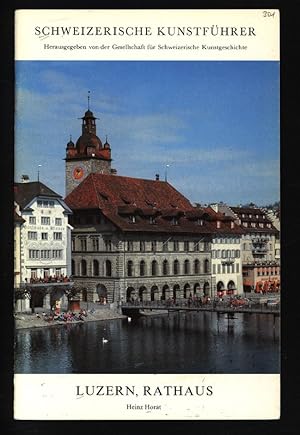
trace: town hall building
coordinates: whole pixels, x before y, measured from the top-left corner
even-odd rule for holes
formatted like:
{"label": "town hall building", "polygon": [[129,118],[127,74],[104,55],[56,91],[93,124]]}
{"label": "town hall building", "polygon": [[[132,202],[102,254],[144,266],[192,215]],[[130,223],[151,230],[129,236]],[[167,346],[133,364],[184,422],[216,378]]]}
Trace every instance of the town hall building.
{"label": "town hall building", "polygon": [[[212,275],[211,245],[214,235],[226,233],[236,238],[241,231],[231,218],[221,218],[212,211],[195,207],[167,181],[161,181],[158,176],[151,180],[120,176],[111,167],[111,148],[107,141],[103,144],[96,131],[96,118],[91,111],[87,110],[82,118],[82,133],[75,145],[71,140],[67,145],[66,154],[66,203],[73,213],[69,219],[72,226],[72,276],[76,286],[81,290],[82,299],[93,302],[105,300],[110,303],[138,299],[151,301],[206,296],[212,297],[217,294],[216,277]],[[240,292],[237,280],[230,279],[231,295]]]}

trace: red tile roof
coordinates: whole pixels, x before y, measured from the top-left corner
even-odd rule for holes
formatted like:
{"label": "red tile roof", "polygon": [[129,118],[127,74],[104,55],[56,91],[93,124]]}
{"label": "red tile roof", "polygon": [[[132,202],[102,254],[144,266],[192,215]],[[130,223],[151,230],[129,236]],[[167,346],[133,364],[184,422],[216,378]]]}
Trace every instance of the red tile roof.
{"label": "red tile roof", "polygon": [[[89,210],[94,212],[98,209],[115,225],[123,231],[138,232],[144,231],[151,232],[165,232],[177,234],[184,233],[204,234],[220,233],[239,234],[243,232],[240,228],[231,228],[230,223],[222,222],[222,228],[217,229],[215,218],[205,210],[193,207],[189,200],[166,181],[150,180],[119,176],[92,173],[84,181],[65,198],[65,202],[74,212],[78,211]],[[135,221],[130,220],[129,215],[135,215]],[[150,220],[150,216],[155,217],[155,221]],[[203,224],[198,221],[203,219]]]}
{"label": "red tile roof", "polygon": [[114,208],[119,206],[132,205],[142,209],[147,208],[151,205],[159,209],[176,208],[187,210],[194,209],[189,201],[173,187],[167,182],[111,175],[92,173],[83,182],[66,197],[66,202],[73,210],[78,209],[99,208],[101,209]]}

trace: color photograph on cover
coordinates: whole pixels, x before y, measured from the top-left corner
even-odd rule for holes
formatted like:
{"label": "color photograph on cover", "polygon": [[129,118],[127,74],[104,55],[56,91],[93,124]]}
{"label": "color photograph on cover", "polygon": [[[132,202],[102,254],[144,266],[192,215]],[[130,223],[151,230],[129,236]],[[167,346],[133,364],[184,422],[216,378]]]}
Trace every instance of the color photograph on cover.
{"label": "color photograph on cover", "polygon": [[14,219],[14,259],[15,373],[31,374],[138,373],[210,373],[215,374],[280,373],[280,294],[279,98],[279,62],[273,61],[16,61],[16,75]]}

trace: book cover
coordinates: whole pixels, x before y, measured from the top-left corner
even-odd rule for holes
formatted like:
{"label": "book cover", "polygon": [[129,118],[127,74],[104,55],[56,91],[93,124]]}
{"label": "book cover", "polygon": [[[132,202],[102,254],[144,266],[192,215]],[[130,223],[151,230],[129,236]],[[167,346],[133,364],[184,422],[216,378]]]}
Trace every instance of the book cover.
{"label": "book cover", "polygon": [[18,420],[270,420],[280,418],[280,240],[279,155],[279,10],[269,10],[39,10],[16,10],[15,205],[15,322],[14,417]]}

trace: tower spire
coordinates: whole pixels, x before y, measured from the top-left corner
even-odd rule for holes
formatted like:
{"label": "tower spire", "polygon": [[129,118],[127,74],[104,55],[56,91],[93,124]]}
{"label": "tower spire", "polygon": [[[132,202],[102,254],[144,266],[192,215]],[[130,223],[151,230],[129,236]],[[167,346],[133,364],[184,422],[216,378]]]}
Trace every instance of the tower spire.
{"label": "tower spire", "polygon": [[88,110],[90,110],[90,91],[88,91]]}

